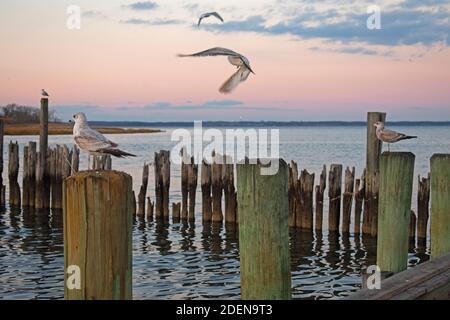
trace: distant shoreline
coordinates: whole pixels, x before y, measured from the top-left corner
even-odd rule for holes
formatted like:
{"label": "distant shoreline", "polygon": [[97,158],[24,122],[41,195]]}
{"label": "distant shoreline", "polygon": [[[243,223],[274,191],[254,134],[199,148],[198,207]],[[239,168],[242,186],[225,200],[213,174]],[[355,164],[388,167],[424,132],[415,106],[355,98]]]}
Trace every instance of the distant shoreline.
{"label": "distant shoreline", "polygon": [[[202,127],[321,127],[325,126],[340,127],[364,127],[367,125],[365,121],[202,121]],[[185,127],[193,127],[194,121],[174,122],[152,122],[130,121],[90,121],[89,123],[94,126],[105,127],[131,127],[136,128],[155,127],[162,128]],[[425,126],[450,127],[450,121],[387,121],[386,126]]]}
{"label": "distant shoreline", "polygon": [[[5,123],[4,134],[7,135],[39,135],[40,125],[36,123],[27,123],[17,124]],[[153,133],[162,132],[162,130],[145,127],[147,128],[127,128],[112,126],[105,126],[107,127],[93,125],[94,128],[100,132],[106,134],[126,134],[149,133]],[[49,135],[71,135],[73,131],[73,125],[68,123],[49,123]]]}

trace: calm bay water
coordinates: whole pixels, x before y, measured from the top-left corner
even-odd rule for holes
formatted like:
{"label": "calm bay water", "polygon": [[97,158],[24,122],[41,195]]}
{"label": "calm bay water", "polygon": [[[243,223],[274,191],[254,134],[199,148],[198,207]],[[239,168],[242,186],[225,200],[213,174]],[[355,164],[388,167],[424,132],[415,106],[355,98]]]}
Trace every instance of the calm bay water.
{"label": "calm bay water", "polygon": [[[207,299],[214,298],[235,299],[240,297],[239,280],[239,248],[236,229],[222,226],[201,224],[201,194],[197,193],[197,222],[191,225],[183,224],[162,225],[154,222],[136,221],[133,227],[133,295],[135,299]],[[59,299],[63,297],[63,245],[61,212],[51,212],[47,214],[13,211],[7,207],[0,210],[0,299]],[[360,270],[375,262],[376,245],[373,239],[351,235],[346,237],[291,230],[291,261],[293,296],[298,299],[326,299],[344,296],[360,287]],[[365,156],[365,127],[300,127],[296,128],[280,128],[280,156],[287,160],[297,160],[300,169],[307,169],[318,174],[323,164],[340,163],[346,166],[355,166],[357,176],[361,175]],[[170,150],[175,143],[170,140],[172,128],[165,132],[152,134],[114,135],[109,137],[120,144],[121,148],[138,155],[137,159],[125,159],[113,160],[113,168],[133,175],[135,192],[139,187],[143,162],[151,162],[155,151],[166,149]],[[413,152],[416,156],[415,174],[426,175],[429,169],[429,159],[433,153],[450,153],[450,127],[393,127],[399,131],[420,136],[417,140],[406,141],[393,146],[391,150]],[[170,202],[181,201],[179,168],[172,166],[171,196]],[[428,259],[428,249],[411,246],[409,264],[411,266]],[[5,143],[11,140],[19,142],[22,157],[23,145],[29,141],[37,141],[37,137],[24,136],[18,137],[6,136]],[[49,144],[73,144],[70,136],[49,136]],[[153,171],[150,172],[149,193],[154,198]],[[81,154],[81,168],[87,168],[87,155]],[[3,158],[7,159],[7,147]]]}

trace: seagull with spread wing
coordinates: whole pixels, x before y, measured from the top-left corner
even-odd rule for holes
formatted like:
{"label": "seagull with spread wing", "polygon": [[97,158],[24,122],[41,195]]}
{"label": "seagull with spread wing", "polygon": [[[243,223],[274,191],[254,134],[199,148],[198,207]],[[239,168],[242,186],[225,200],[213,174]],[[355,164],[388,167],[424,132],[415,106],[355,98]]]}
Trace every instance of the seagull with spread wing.
{"label": "seagull with spread wing", "polygon": [[219,47],[215,47],[207,50],[192,54],[178,54],[179,57],[195,57],[218,56],[224,56],[228,57],[228,61],[233,65],[237,67],[238,69],[221,87],[219,90],[222,93],[229,93],[233,91],[240,83],[246,81],[250,73],[254,73],[251,67],[248,59],[243,55],[229,49]]}
{"label": "seagull with spread wing", "polygon": [[384,123],[379,121],[374,124],[376,128],[376,135],[377,137],[380,141],[388,143],[388,150],[389,152],[389,147],[391,143],[394,143],[402,140],[413,139],[418,137],[416,136],[409,136],[392,130],[386,129],[384,127]]}
{"label": "seagull with spread wing", "polygon": [[73,117],[75,124],[73,128],[73,135],[75,142],[79,148],[87,152],[91,156],[109,154],[116,157],[123,158],[121,157],[131,156],[135,157],[136,155],[118,149],[118,145],[107,138],[99,132],[89,127],[86,115],[81,112],[74,115]]}
{"label": "seagull with spread wing", "polygon": [[220,20],[223,24],[224,21],[222,17],[216,12],[209,12],[201,15],[198,21],[198,27],[200,27],[200,25],[203,19],[207,18],[211,16],[213,16]]}

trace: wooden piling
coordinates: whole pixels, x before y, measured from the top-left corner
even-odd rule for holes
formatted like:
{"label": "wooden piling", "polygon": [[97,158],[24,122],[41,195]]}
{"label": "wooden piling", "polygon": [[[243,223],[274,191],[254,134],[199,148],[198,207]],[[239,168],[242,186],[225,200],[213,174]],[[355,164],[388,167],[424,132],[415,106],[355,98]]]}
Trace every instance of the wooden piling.
{"label": "wooden piling", "polygon": [[296,218],[296,213],[297,209],[296,209],[298,189],[298,172],[297,163],[292,160],[288,168],[289,172],[288,183],[288,190],[289,212],[288,223],[290,227],[295,227],[297,223]]}
{"label": "wooden piling", "polygon": [[0,119],[0,204],[1,206],[5,205],[5,200],[3,196],[4,189],[5,189],[3,181],[3,166],[4,138],[4,121]]}
{"label": "wooden piling", "polygon": [[138,206],[137,215],[143,217],[145,214],[145,203],[148,184],[149,174],[149,165],[145,163],[144,162],[142,177],[142,182],[138,196]]}
{"label": "wooden piling", "polygon": [[28,167],[27,171],[28,179],[28,189],[29,193],[28,200],[28,206],[34,208],[35,206],[36,181],[36,164],[37,156],[36,149],[37,151],[37,146],[36,142],[29,142],[28,149]]}
{"label": "wooden piling", "polygon": [[169,220],[169,200],[170,178],[170,152],[162,149],[159,153],[155,153],[155,159],[154,163],[155,173],[155,217],[158,219]]}
{"label": "wooden piling", "polygon": [[17,142],[13,143],[12,140],[9,144],[9,156],[8,167],[9,189],[9,202],[10,206],[17,207],[21,207],[21,194],[20,187],[18,182],[19,164],[19,146]]}
{"label": "wooden piling", "polygon": [[225,212],[225,223],[236,223],[237,196],[234,184],[234,166],[231,157],[225,157],[226,161],[222,168],[223,172],[222,178],[224,194]]}
{"label": "wooden piling", "polygon": [[39,148],[39,152],[40,160],[38,161],[40,168],[38,169],[39,175],[36,175],[37,181],[37,188],[40,188],[40,192],[36,194],[42,198],[37,201],[38,206],[35,206],[40,209],[43,208],[50,208],[50,178],[49,173],[47,170],[48,144],[48,98],[41,98],[40,119],[40,125]]}
{"label": "wooden piling", "polygon": [[189,172],[189,168],[191,161],[191,157],[188,155],[185,147],[183,147],[181,151],[181,157],[182,161],[181,168],[181,191],[182,199],[181,204],[182,202],[181,213],[181,218],[185,221],[187,221],[188,217],[188,206],[189,188],[188,186],[189,182],[188,178]]}
{"label": "wooden piling", "polygon": [[430,164],[431,172],[431,253],[431,257],[433,260],[450,252],[450,154],[434,154],[431,158]]}
{"label": "wooden piling", "polygon": [[366,166],[365,189],[365,194],[364,217],[363,221],[362,232],[366,234],[370,234],[375,237],[377,233],[378,201],[379,179],[380,156],[382,149],[382,143],[376,136],[376,129],[374,125],[377,121],[385,122],[386,114],[378,112],[369,112],[367,115],[367,132],[366,155]]}
{"label": "wooden piling", "polygon": [[386,152],[381,155],[380,164],[379,210],[377,252],[377,264],[382,271],[399,272],[407,268],[408,249],[412,191],[415,155],[408,152]]}
{"label": "wooden piling", "polygon": [[430,174],[427,175],[429,176],[421,178],[419,174],[418,179],[418,183],[417,206],[417,236],[419,243],[420,241],[422,246],[426,246],[427,230],[429,215],[429,210],[430,188]]}
{"label": "wooden piling", "polygon": [[324,193],[326,186],[326,167],[324,164],[321,174],[320,173],[319,183],[320,184],[315,187],[315,199],[316,209],[315,216],[316,214],[315,225],[315,229],[319,231],[323,230],[322,229],[323,221],[323,209]]}
{"label": "wooden piling", "polygon": [[188,214],[188,221],[193,222],[195,221],[195,212],[196,192],[198,180],[198,165],[196,165],[194,161],[194,157],[192,157],[190,163],[188,167],[188,193],[189,197]]}
{"label": "wooden piling", "polygon": [[172,217],[173,223],[179,223],[180,221],[181,204],[180,202],[176,203],[174,203],[176,202],[172,203]]}
{"label": "wooden piling", "polygon": [[341,204],[341,199],[342,177],[342,165],[338,164],[332,164],[330,167],[329,177],[328,181],[329,189],[328,195],[329,199],[328,227],[330,232],[335,232],[339,231],[340,216]]}
{"label": "wooden piling", "polygon": [[[78,173],[64,180],[64,204],[63,208],[64,226],[64,264],[65,268],[64,285],[64,298],[70,300],[132,299],[132,177],[125,173],[114,171],[86,171]],[[74,288],[74,278],[79,270],[80,289]]]}
{"label": "wooden piling", "polygon": [[345,171],[344,185],[343,202],[343,210],[342,229],[342,233],[347,234],[350,232],[351,217],[353,200],[354,189],[355,175],[355,167],[352,167],[352,171],[348,166]]}
{"label": "wooden piling", "polygon": [[298,202],[299,211],[297,211],[298,215],[295,216],[297,221],[296,226],[302,229],[308,230],[312,230],[313,226],[313,202],[314,180],[315,176],[314,173],[310,174],[307,170],[301,170],[300,177],[298,182],[299,196],[299,204]]}
{"label": "wooden piling", "polygon": [[147,214],[147,220],[149,221],[153,221],[153,217],[154,203],[152,202],[150,197],[147,197],[147,211],[146,216]]}
{"label": "wooden piling", "polygon": [[415,243],[416,234],[416,230],[417,220],[415,212],[412,209],[411,212],[410,216],[409,235],[409,242],[413,244]]}
{"label": "wooden piling", "polygon": [[211,165],[204,160],[203,159],[201,169],[201,179],[202,201],[202,218],[203,222],[210,222],[212,219],[212,209],[211,186]]}
{"label": "wooden piling", "polygon": [[211,181],[212,185],[212,222],[223,222],[222,203],[222,188],[223,190],[222,181],[222,174],[223,156],[221,155],[215,154],[213,157]]}
{"label": "wooden piling", "polygon": [[288,175],[287,164],[281,159],[278,172],[274,175],[260,175],[261,164],[237,164],[237,181],[239,226],[241,297],[245,300],[258,300],[291,299],[291,279],[289,245],[288,204]]}
{"label": "wooden piling", "polygon": [[22,206],[27,207],[29,207],[29,201],[30,197],[29,190],[29,166],[28,162],[29,158],[29,148],[28,146],[24,146],[23,157],[23,164],[22,185]]}
{"label": "wooden piling", "polygon": [[354,233],[356,234],[360,234],[361,232],[361,218],[363,206],[365,190],[364,191],[365,185],[365,169],[364,171],[361,178],[362,179],[356,179],[355,186],[355,206],[354,213],[355,211],[354,220]]}

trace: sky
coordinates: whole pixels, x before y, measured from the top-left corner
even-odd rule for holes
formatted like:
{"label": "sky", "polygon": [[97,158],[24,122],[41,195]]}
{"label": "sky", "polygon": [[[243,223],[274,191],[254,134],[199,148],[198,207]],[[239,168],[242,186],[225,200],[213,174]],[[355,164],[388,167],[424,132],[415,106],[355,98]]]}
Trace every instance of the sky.
{"label": "sky", "polygon": [[[205,120],[289,120],[301,121],[322,120],[364,120],[368,111],[385,111],[390,120],[450,120],[450,0],[340,1],[336,0],[306,1],[284,0],[95,0],[0,0],[0,106],[12,103],[38,107],[41,89],[45,88],[50,94],[50,105],[63,120],[69,119],[76,112],[85,112],[90,120],[180,121]],[[223,95],[217,90],[236,69],[224,57],[178,58],[177,53],[192,53],[218,46],[228,48],[247,56],[255,72],[231,94]],[[366,11],[371,4],[380,7],[380,29],[369,29],[366,21],[374,15]],[[67,23],[73,16],[66,11],[72,5],[78,6],[81,12],[79,29],[68,29]],[[199,29],[196,25],[199,14],[215,10],[224,17],[224,24],[213,18],[205,19]]]}

